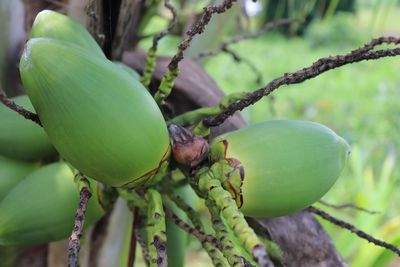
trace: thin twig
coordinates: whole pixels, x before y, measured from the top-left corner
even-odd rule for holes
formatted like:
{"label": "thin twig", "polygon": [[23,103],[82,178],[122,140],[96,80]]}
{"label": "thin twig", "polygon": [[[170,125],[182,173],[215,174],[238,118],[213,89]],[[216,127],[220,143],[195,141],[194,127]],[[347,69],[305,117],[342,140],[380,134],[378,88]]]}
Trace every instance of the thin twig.
{"label": "thin twig", "polygon": [[[191,221],[196,229],[204,229],[204,226],[200,218],[200,214],[195,211],[189,204],[185,202],[183,198],[176,194],[173,194],[171,191],[166,194],[162,195],[166,203],[173,202],[177,206],[183,211],[185,212],[187,216]],[[202,246],[209,256],[214,266],[219,266],[223,267],[230,265],[223,255],[221,251],[220,252],[221,247],[217,247],[210,242],[205,241],[201,242]]]}
{"label": "thin twig", "polygon": [[241,63],[241,62],[247,65],[253,72],[256,76],[255,82],[257,85],[261,85],[263,82],[263,76],[260,70],[255,66],[253,62],[252,62],[248,59],[241,56],[232,50],[228,48],[225,47],[223,51],[230,55],[236,62]]}
{"label": "thin twig", "polygon": [[1,88],[0,90],[0,100],[4,105],[13,110],[22,116],[26,119],[30,120],[34,122],[40,126],[42,126],[42,125],[38,116],[38,115],[25,109],[25,108],[17,104],[12,100],[7,97],[5,93]]}
{"label": "thin twig", "polygon": [[167,247],[167,242],[159,237],[160,236],[155,235],[153,239],[153,243],[156,249],[157,253],[157,265],[160,267],[166,267],[168,266]]}
{"label": "thin twig", "polygon": [[235,36],[232,38],[222,43],[221,44],[218,50],[214,51],[205,51],[201,52],[192,59],[196,60],[211,56],[215,56],[222,52],[226,52],[225,49],[229,46],[233,44],[235,44],[241,41],[258,38],[259,37],[264,34],[270,31],[276,27],[284,25],[291,24],[295,22],[301,22],[297,19],[279,19],[274,21],[266,23],[261,29],[256,32],[252,33],[248,33],[240,35]]}
{"label": "thin twig", "polygon": [[400,44],[400,38],[390,37],[381,37],[377,39],[374,39],[369,43],[358,49],[354,50],[347,54],[321,58],[310,66],[292,73],[287,73],[280,77],[273,80],[264,87],[257,90],[251,93],[247,94],[247,96],[240,100],[231,104],[219,114],[215,116],[212,116],[203,120],[204,125],[208,127],[214,127],[223,123],[226,119],[237,111],[241,110],[257,102],[263,97],[268,95],[281,86],[284,85],[300,83],[304,81],[315,77],[327,71],[340,67],[344,65],[358,62],[366,60],[372,60],[384,57],[391,57],[400,55],[400,48],[377,50],[379,51],[372,51],[376,46],[382,44]]}
{"label": "thin twig", "polygon": [[88,202],[91,196],[91,193],[88,187],[82,187],[80,194],[80,198],[77,211],[76,210],[75,222],[73,230],[71,235],[69,239],[69,251],[68,255],[69,261],[69,267],[78,267],[78,263],[80,246],[80,240],[82,233],[85,220],[85,214]]}
{"label": "thin twig", "polygon": [[306,210],[311,213],[313,213],[330,222],[342,228],[346,229],[355,234],[361,238],[366,240],[376,245],[387,249],[393,252],[399,256],[400,256],[400,249],[399,249],[393,245],[381,240],[375,238],[361,230],[355,227],[355,226],[340,219],[336,218],[329,214],[313,206],[309,206]]}
{"label": "thin twig", "polygon": [[[176,26],[177,22],[177,13],[175,9],[171,4],[169,0],[165,0],[164,2],[164,6],[168,9],[169,9],[172,14],[172,19],[168,27],[164,30],[155,35],[153,39],[153,43],[151,48],[149,48],[146,58],[146,64],[143,71],[143,75],[141,81],[143,85],[147,88],[149,88],[153,75],[156,65],[156,55],[157,51],[158,43],[161,39],[171,32],[174,27]],[[161,90],[160,87],[159,90]]]}
{"label": "thin twig", "polygon": [[170,209],[166,207],[165,208],[165,213],[167,218],[168,218],[180,228],[186,232],[194,236],[201,242],[211,242],[215,247],[219,247],[219,242],[216,237],[207,234],[202,231],[192,227],[185,222],[181,219]]}
{"label": "thin twig", "polygon": [[161,39],[172,31],[172,29],[176,26],[177,22],[177,14],[176,10],[172,5],[169,0],[165,0],[164,2],[164,6],[170,11],[172,15],[172,19],[168,27],[164,30],[160,32],[154,36],[153,41],[152,47],[153,49],[157,49],[158,43],[160,39]]}
{"label": "thin twig", "polygon": [[227,10],[232,7],[233,3],[238,0],[225,0],[219,5],[210,5],[204,8],[204,12],[202,13],[201,17],[198,22],[193,25],[186,33],[186,38],[179,44],[177,53],[173,56],[167,68],[171,71],[178,69],[178,65],[180,61],[184,58],[184,51],[189,47],[192,40],[196,35],[202,33],[214,14],[216,13],[220,14],[225,12]]}
{"label": "thin twig", "polygon": [[137,241],[140,246],[142,251],[143,257],[148,264],[151,260],[148,249],[146,243],[141,236],[140,233],[139,229],[135,228],[137,229],[134,229],[134,233]]}
{"label": "thin twig", "polygon": [[381,213],[377,211],[373,211],[354,205],[356,204],[348,203],[347,203],[339,205],[332,204],[322,200],[319,200],[318,202],[323,205],[331,208],[338,209],[344,209],[349,208],[364,212],[372,215],[377,214]]}

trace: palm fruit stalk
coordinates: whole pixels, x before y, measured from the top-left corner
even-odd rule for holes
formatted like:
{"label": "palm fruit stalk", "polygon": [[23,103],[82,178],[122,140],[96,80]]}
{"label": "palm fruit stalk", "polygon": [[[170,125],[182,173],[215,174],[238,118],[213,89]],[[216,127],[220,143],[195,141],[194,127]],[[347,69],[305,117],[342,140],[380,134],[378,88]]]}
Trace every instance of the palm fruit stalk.
{"label": "palm fruit stalk", "polygon": [[85,28],[79,23],[69,17],[54,11],[50,10],[44,10],[38,13],[33,23],[30,35],[30,38],[41,38],[39,37],[49,38],[71,43],[76,45],[87,51],[87,53],[92,53],[104,59],[106,58],[102,50],[95,40]]}
{"label": "palm fruit stalk", "polygon": [[14,160],[1,156],[0,157],[0,202],[8,194],[10,190],[32,171],[38,167],[40,167],[38,163],[23,162]]}
{"label": "palm fruit stalk", "polygon": [[[188,184],[175,188],[169,180],[169,185],[164,184],[160,186],[165,192],[162,196],[164,205],[172,210],[173,213],[179,218],[186,222],[187,222],[189,218],[195,228],[205,233],[204,227],[196,211],[191,207],[195,205],[195,193]],[[167,230],[167,252],[169,265],[179,267],[183,267],[185,262],[185,256],[189,241],[189,234],[176,225],[169,217],[166,222]],[[201,241],[203,248],[211,248],[217,251],[215,246],[210,242],[206,240]],[[209,249],[205,250],[209,253]]]}
{"label": "palm fruit stalk", "polygon": [[164,267],[168,266],[168,260],[166,248],[167,240],[166,232],[165,215],[161,196],[158,191],[151,188],[146,191],[145,198],[149,204],[147,212],[146,220],[146,224],[147,246],[149,249],[150,262],[149,266],[153,266]]}
{"label": "palm fruit stalk", "polygon": [[228,261],[230,266],[245,266],[245,258],[239,254],[238,248],[242,244],[236,244],[234,245],[229,235],[228,229],[222,220],[220,214],[213,201],[207,198],[206,203],[211,215],[212,225],[215,231],[217,237],[221,244],[221,251]]}
{"label": "palm fruit stalk", "polygon": [[[72,169],[65,163],[60,162],[48,165],[33,172],[26,177],[13,188],[4,198],[0,203],[0,245],[26,245],[46,243],[58,240],[64,239],[70,235],[74,222],[75,212],[79,199],[79,194],[74,179],[74,175]],[[89,203],[86,215],[87,227],[99,219],[105,212],[98,203],[95,189],[94,194]],[[91,181],[92,188],[96,189],[97,185],[96,181]]]}
{"label": "palm fruit stalk", "polygon": [[[181,196],[174,194],[165,195],[167,194],[163,195],[163,200],[166,205],[172,202],[180,209],[185,212],[186,215],[190,220],[195,228],[207,234],[204,226],[200,218],[200,214],[193,209],[190,204],[185,201]],[[214,266],[219,266],[224,267],[229,265],[227,261],[217,246],[218,245],[206,240],[202,240],[201,243],[203,248],[209,256]],[[170,249],[170,243],[171,239],[168,233],[168,220],[167,222],[167,234],[168,242],[167,253]],[[169,257],[169,261],[171,262],[171,257]],[[179,217],[184,217],[183,215]],[[180,215],[178,212],[178,216]],[[171,254],[173,253],[171,250]]]}
{"label": "palm fruit stalk", "polygon": [[252,217],[269,217],[286,215],[303,209],[321,198],[332,186],[340,175],[349,154],[349,146],[344,139],[340,137],[327,127],[317,123],[305,121],[277,120],[258,124],[219,136],[211,143],[211,159],[214,163],[211,168],[226,189],[230,191],[244,215]]}
{"label": "palm fruit stalk", "polygon": [[218,179],[212,169],[206,167],[199,170],[196,174],[196,180],[198,183],[197,190],[202,197],[207,200],[213,202],[212,208],[216,208],[230,228],[232,229],[245,249],[261,267],[272,267],[273,265],[269,258],[264,245],[259,239],[251,227],[247,223],[243,215],[239,210],[235,202],[229,192],[224,189],[221,184],[220,179]]}
{"label": "palm fruit stalk", "polygon": [[[17,113],[4,105],[0,105],[0,155],[2,155],[14,159],[24,161],[35,161],[53,156],[57,153],[49,140],[44,130],[33,122],[22,117]],[[35,111],[29,99],[26,95],[11,98],[15,103],[30,111]]]}
{"label": "palm fruit stalk", "polygon": [[61,156],[85,175],[110,186],[132,188],[147,182],[161,169],[165,169],[170,151],[168,131],[161,112],[151,96],[143,86],[131,75],[118,67],[112,62],[88,53],[76,46],[72,46],[67,43],[52,39],[44,38],[34,38],[27,43],[20,62],[20,71],[23,83],[47,134]]}

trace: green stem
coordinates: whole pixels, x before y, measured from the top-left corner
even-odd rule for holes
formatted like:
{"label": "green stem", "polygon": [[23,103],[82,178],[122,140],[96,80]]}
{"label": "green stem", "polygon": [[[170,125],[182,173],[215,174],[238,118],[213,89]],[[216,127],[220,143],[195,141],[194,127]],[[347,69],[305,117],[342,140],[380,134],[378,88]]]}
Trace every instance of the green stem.
{"label": "green stem", "polygon": [[90,192],[91,194],[91,189],[89,180],[81,173],[75,170],[74,181],[76,184],[78,188],[78,191],[80,192],[83,190],[81,189],[87,188]]}
{"label": "green stem", "polygon": [[198,188],[205,198],[212,200],[215,203],[216,207],[221,213],[229,227],[233,230],[246,250],[253,258],[257,262],[262,266],[273,266],[273,265],[269,258],[264,245],[259,239],[251,227],[247,223],[243,215],[238,208],[230,193],[223,188],[220,181],[216,179],[211,171],[207,170],[198,172]]}
{"label": "green stem", "polygon": [[244,98],[248,94],[245,92],[241,92],[237,93],[233,93],[226,96],[221,100],[218,106],[212,107],[205,107],[195,110],[187,112],[176,117],[167,122],[169,126],[170,124],[185,125],[192,125],[197,123],[193,130],[193,134],[200,136],[208,136],[210,133],[210,127],[205,126],[202,120],[208,117],[217,115],[218,114],[231,104],[235,102]]}
{"label": "green stem", "polygon": [[135,206],[139,207],[141,209],[146,209],[148,204],[137,192],[133,190],[129,190],[120,188],[117,188],[118,193],[120,197],[126,200]]}
{"label": "green stem", "polygon": [[144,69],[143,74],[141,81],[141,82],[146,88],[150,88],[149,87],[153,74],[156,64],[156,55],[157,49],[152,47],[148,50],[146,61],[146,64]]}
{"label": "green stem", "polygon": [[221,250],[223,254],[226,258],[231,266],[245,266],[244,259],[239,253],[236,246],[233,243],[229,236],[228,230],[223,222],[220,217],[220,214],[213,201],[209,199],[206,199],[206,205],[210,212],[212,221],[212,225],[216,233],[217,238],[221,241]]}
{"label": "green stem", "polygon": [[[202,223],[198,213],[188,204],[179,196],[174,194],[170,194],[170,196],[166,195],[163,195],[167,202],[173,201],[180,209],[186,213],[188,217],[192,222],[195,228],[204,232],[205,232],[203,223]],[[209,256],[212,261],[214,266],[228,267],[229,265],[223,254],[221,252],[213,243],[206,241],[201,241],[202,246]]]}
{"label": "green stem", "polygon": [[165,100],[170,94],[174,85],[175,80],[179,73],[179,69],[177,68],[172,70],[168,70],[167,72],[162,79],[161,83],[157,91],[154,96],[155,101],[156,101],[159,106],[164,106],[165,104]]}
{"label": "green stem", "polygon": [[166,243],[167,241],[166,234],[165,215],[162,202],[161,196],[156,190],[149,188],[145,194],[145,198],[148,202],[146,231],[147,235],[147,241],[149,250],[149,254],[151,259],[150,266],[167,267],[168,263],[166,251]]}
{"label": "green stem", "polygon": [[168,125],[174,124],[184,126],[197,123],[203,119],[204,118],[215,115],[219,113],[221,109],[218,107],[205,107],[184,113],[175,117],[167,122]]}

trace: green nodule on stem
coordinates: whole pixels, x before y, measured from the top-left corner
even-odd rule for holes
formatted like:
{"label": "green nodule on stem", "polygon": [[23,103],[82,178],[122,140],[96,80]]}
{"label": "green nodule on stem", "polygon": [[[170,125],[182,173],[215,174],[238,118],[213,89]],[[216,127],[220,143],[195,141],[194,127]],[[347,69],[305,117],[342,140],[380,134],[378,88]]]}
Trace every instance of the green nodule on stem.
{"label": "green nodule on stem", "polygon": [[167,241],[166,232],[165,215],[161,196],[159,192],[151,188],[146,191],[145,196],[146,201],[148,201],[148,205],[146,223],[147,242],[148,244],[151,261],[150,262],[150,266],[167,266],[168,262],[167,261],[166,243]]}
{"label": "green nodule on stem", "polygon": [[[200,218],[200,216],[184,199],[177,195],[173,194],[163,195],[164,201],[167,203],[172,202],[183,211],[193,224],[196,229],[198,229],[207,234],[204,226]],[[214,265],[215,266],[219,266],[224,267],[229,265],[226,259],[218,247],[214,244],[204,239],[201,243],[204,250],[206,251]]]}
{"label": "green nodule on stem", "polygon": [[264,246],[252,229],[247,223],[243,215],[238,208],[230,193],[223,188],[219,179],[217,179],[211,169],[205,168],[197,173],[198,185],[199,190],[205,197],[213,201],[221,214],[225,219],[226,222],[236,235],[248,253],[258,262],[262,259],[266,258],[267,254]]}
{"label": "green nodule on stem", "polygon": [[175,124],[182,126],[189,125],[196,125],[193,130],[193,134],[200,136],[208,136],[210,133],[210,127],[205,126],[202,120],[208,117],[217,115],[224,109],[232,103],[243,98],[247,93],[234,93],[224,96],[218,106],[212,107],[205,107],[190,111],[177,116],[167,122],[168,125]]}
{"label": "green nodule on stem", "polygon": [[176,78],[179,74],[179,70],[178,68],[173,70],[168,70],[164,77],[163,77],[160,85],[157,91],[154,96],[155,101],[156,101],[159,106],[164,106],[165,104],[165,100],[170,94],[174,85],[175,80]]}
{"label": "green nodule on stem", "polygon": [[143,75],[141,79],[141,83],[147,88],[149,87],[152,77],[154,70],[156,66],[156,57],[157,49],[151,48],[148,51],[146,59],[146,63],[145,67],[143,71]]}
{"label": "green nodule on stem", "polygon": [[206,205],[211,215],[212,225],[215,231],[217,237],[220,242],[220,249],[223,254],[227,260],[230,266],[244,266],[244,258],[240,254],[238,250],[238,246],[233,243],[229,235],[228,230],[221,217],[220,218],[220,213],[215,204],[211,199],[205,199]]}

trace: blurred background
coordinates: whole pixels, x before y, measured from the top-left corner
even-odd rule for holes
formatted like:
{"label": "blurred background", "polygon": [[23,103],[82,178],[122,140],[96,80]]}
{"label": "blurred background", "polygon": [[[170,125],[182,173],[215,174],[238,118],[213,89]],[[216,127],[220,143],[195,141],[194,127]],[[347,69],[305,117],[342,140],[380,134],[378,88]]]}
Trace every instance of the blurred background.
{"label": "blurred background", "polygon": [[[294,119],[311,120],[327,125],[348,141],[352,148],[350,160],[343,174],[334,187],[323,199],[327,203],[338,205],[350,203],[374,212],[372,214],[350,208],[332,208],[319,203],[319,207],[353,224],[364,231],[376,237],[400,247],[400,167],[397,163],[400,151],[400,58],[386,58],[380,60],[349,65],[331,71],[298,85],[283,86],[269,97],[242,112],[248,123],[279,119]],[[229,93],[255,90],[287,72],[296,71],[311,64],[321,57],[346,53],[369,42],[371,38],[382,36],[400,36],[400,0],[267,0],[254,2],[245,0],[225,14],[213,18],[205,33],[194,40],[186,56],[198,60],[225,93]],[[24,14],[21,2],[1,0],[0,49],[0,78],[3,86],[12,94],[17,94],[21,88],[15,84],[9,58],[17,55],[27,26],[22,23]],[[341,254],[352,267],[400,266],[400,261],[394,255],[326,222],[321,221]],[[211,1],[177,1],[172,1],[178,9],[180,30],[162,40],[159,45],[159,55],[173,55],[188,22]],[[137,45],[147,50],[151,45],[153,34],[165,28],[169,24],[170,14],[158,4],[156,10],[141,26]],[[282,18],[298,19],[303,21],[279,27],[265,34],[230,45],[229,49],[241,59],[233,58],[231,54],[221,51],[221,43],[229,40],[234,36],[257,32],[267,23]],[[203,254],[196,253],[199,244],[192,244],[191,266],[201,266]],[[55,9],[67,12],[66,2],[44,1]],[[203,51],[216,51],[217,55],[206,57],[198,56]]]}

